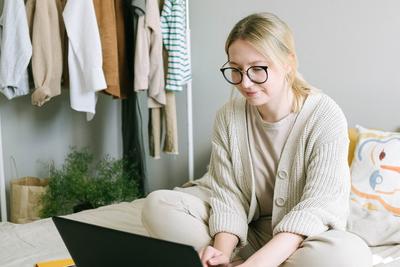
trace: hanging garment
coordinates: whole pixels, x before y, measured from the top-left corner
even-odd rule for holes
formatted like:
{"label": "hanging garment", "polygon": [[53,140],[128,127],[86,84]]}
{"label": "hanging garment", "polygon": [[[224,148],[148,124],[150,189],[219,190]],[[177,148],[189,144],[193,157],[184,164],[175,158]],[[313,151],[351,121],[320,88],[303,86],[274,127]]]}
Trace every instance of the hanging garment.
{"label": "hanging garment", "polygon": [[166,94],[167,103],[163,109],[165,121],[165,136],[164,141],[163,152],[176,155],[179,154],[178,137],[177,118],[176,109],[176,105],[175,92],[171,91],[167,91]]}
{"label": "hanging garment", "polygon": [[149,149],[149,155],[155,159],[160,159],[161,157],[161,124],[162,119],[161,115],[161,108],[151,108],[153,109],[149,109],[149,120],[148,127]]}
{"label": "hanging garment", "polygon": [[[107,85],[107,87],[103,92],[117,98],[125,98],[128,90],[132,89],[132,84],[127,85],[126,78],[129,75],[126,57],[127,52],[125,50],[126,46],[125,21],[125,15],[124,0],[93,0],[96,14],[97,23],[98,23],[101,42],[103,59],[103,69]],[[132,82],[131,77],[128,81]]]}
{"label": "hanging garment", "polygon": [[115,4],[118,6],[117,18],[119,21],[117,29],[119,29],[118,50],[125,66],[123,75],[130,79],[125,79],[127,86],[124,87],[126,98],[122,99],[121,114],[122,112],[122,134],[123,156],[126,163],[126,168],[134,167],[139,175],[140,179],[138,183],[140,187],[140,192],[144,194],[147,190],[146,177],[147,176],[145,162],[145,156],[143,144],[142,125],[142,119],[140,115],[140,110],[138,106],[137,95],[133,89],[135,48],[137,29],[137,17],[145,12],[145,0],[123,0]]}
{"label": "hanging garment", "polygon": [[[170,154],[175,154],[175,155],[179,154],[178,137],[177,119],[176,108],[176,102],[175,91],[168,90],[166,93],[166,104],[162,110],[162,116],[165,128],[164,135],[164,141],[163,152]],[[164,46],[163,53],[164,71],[168,70],[168,55],[167,51]]]}
{"label": "hanging garment", "polygon": [[132,20],[132,31],[134,38],[134,42],[132,43],[136,43],[137,30],[138,26],[138,21],[139,17],[144,16],[146,11],[146,0],[126,0],[127,4],[128,2],[128,7],[132,16],[131,18]]}
{"label": "hanging garment", "polygon": [[133,84],[133,66],[134,54],[133,56],[134,49],[132,49],[133,42],[131,41],[131,37],[132,38],[129,20],[129,8],[127,7],[126,0],[115,0],[116,18],[117,33],[118,53],[119,77],[121,90],[121,94],[122,98],[128,97],[128,93],[132,92]]}
{"label": "hanging garment", "polygon": [[102,55],[100,39],[94,8],[92,0],[68,0],[63,13],[64,20],[69,42],[68,62],[69,66],[70,90],[70,99],[72,109],[87,113],[87,120],[91,120],[95,113],[95,108],[97,100],[96,92],[107,88],[102,66]]}
{"label": "hanging garment", "polygon": [[134,167],[139,177],[138,183],[141,195],[145,195],[145,192],[148,192],[146,183],[147,179],[146,166],[142,132],[141,116],[137,116],[140,114],[138,107],[137,94],[133,92],[127,96],[129,97],[122,99],[122,117],[121,115],[122,123],[122,136],[123,156],[125,164],[124,169],[129,172],[130,168]]}
{"label": "hanging garment", "polygon": [[[149,155],[156,159],[161,159],[161,147],[162,135],[164,132],[164,139],[163,152],[175,155],[179,154],[178,137],[177,120],[176,111],[175,92],[171,91],[166,91],[166,105],[162,108],[154,108],[150,109],[150,116],[148,129],[149,135]],[[165,125],[163,133],[161,125]]]}
{"label": "hanging garment", "polygon": [[139,18],[144,17],[146,10],[146,0],[125,0],[126,9],[129,10],[127,16],[127,42],[129,45],[129,50],[132,54],[131,61],[130,61],[133,72],[134,72],[134,66],[136,62],[136,54],[135,56],[137,42],[138,28],[138,22]]}
{"label": "hanging garment", "polygon": [[[162,37],[160,19],[160,10],[158,0],[147,0],[144,14],[137,12],[137,32],[135,48],[135,55],[134,74],[135,72],[134,87],[135,91],[140,91],[147,90],[149,113],[149,145],[150,155],[155,158],[160,158],[161,142],[161,109],[166,103],[166,97],[165,93],[163,51]],[[131,2],[138,12],[141,6],[143,6],[143,1],[137,0]]]}
{"label": "hanging garment", "polygon": [[0,92],[4,94],[8,99],[28,94],[29,90],[28,74],[27,69],[32,53],[32,48],[29,35],[29,31],[25,8],[23,0],[6,0],[2,3],[3,10],[0,19]]}
{"label": "hanging garment", "polygon": [[67,0],[56,0],[56,2],[59,14],[60,30],[61,43],[62,51],[62,75],[61,84],[62,88],[68,89],[69,87],[69,80],[68,59],[68,38],[67,36],[63,18],[63,11],[67,2]]}
{"label": "hanging garment", "polygon": [[161,25],[164,45],[168,52],[168,68],[166,80],[166,90],[181,91],[183,87],[191,78],[191,65],[188,51],[186,33],[186,0],[165,0],[161,14]]}
{"label": "hanging garment", "polygon": [[53,0],[27,0],[26,5],[26,9],[32,44],[32,64],[31,62],[33,80],[35,89],[32,95],[32,105],[41,106],[55,96],[61,94],[61,85],[63,69],[62,34],[63,34],[61,12],[62,4],[60,0],[55,1]]}
{"label": "hanging garment", "polygon": [[158,0],[147,0],[146,5],[146,10],[144,16],[139,16],[138,21],[137,30],[135,60],[134,71],[135,69],[135,81],[134,85],[135,91],[148,90],[148,108],[160,107],[165,105],[166,101],[164,85],[163,49],[160,19],[160,10],[158,4]]}
{"label": "hanging garment", "polygon": [[[135,37],[134,44],[135,55],[134,60],[134,74],[135,72],[134,90],[137,91],[148,90],[148,84],[149,64],[150,66],[149,57],[149,37],[145,27],[146,0],[131,0],[131,15],[132,19],[133,31]],[[137,29],[140,27],[140,30]]]}
{"label": "hanging garment", "polygon": [[101,43],[103,62],[103,70],[107,85],[106,92],[114,96],[119,97],[121,96],[121,92],[119,84],[118,63],[118,45],[117,40],[116,17],[115,9],[114,0],[93,0],[97,22],[98,25]]}

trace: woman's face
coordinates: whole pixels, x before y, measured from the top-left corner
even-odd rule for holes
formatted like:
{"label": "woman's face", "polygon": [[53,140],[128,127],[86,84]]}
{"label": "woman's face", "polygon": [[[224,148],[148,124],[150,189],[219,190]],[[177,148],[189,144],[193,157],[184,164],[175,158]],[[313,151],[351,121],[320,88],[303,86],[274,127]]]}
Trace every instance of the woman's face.
{"label": "woman's face", "polygon": [[[229,65],[232,67],[239,68],[243,73],[242,82],[236,86],[239,91],[247,100],[250,105],[259,106],[267,104],[274,108],[274,102],[279,105],[286,94],[287,96],[287,86],[285,81],[285,77],[289,70],[288,66],[284,67],[274,64],[257,51],[250,43],[244,40],[238,39],[232,43],[228,50],[229,54]],[[268,78],[266,82],[259,84],[252,82],[245,73],[247,69],[252,66],[267,66]]]}

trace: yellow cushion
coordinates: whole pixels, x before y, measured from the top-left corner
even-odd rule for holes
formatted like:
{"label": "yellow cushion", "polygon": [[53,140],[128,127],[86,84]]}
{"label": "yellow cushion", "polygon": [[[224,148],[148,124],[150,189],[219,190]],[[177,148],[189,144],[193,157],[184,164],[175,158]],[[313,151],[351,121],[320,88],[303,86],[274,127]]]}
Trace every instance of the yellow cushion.
{"label": "yellow cushion", "polygon": [[354,156],[354,153],[357,142],[358,136],[358,132],[356,128],[349,128],[349,137],[350,141],[349,146],[348,160],[349,166],[350,166]]}

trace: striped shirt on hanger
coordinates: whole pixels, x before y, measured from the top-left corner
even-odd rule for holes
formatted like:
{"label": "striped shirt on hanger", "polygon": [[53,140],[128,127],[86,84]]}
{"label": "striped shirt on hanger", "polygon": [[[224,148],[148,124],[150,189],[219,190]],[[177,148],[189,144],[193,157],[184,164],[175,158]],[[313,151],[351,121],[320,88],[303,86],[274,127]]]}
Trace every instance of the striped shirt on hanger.
{"label": "striped shirt on hanger", "polygon": [[177,91],[181,91],[183,86],[191,79],[191,67],[187,44],[186,33],[186,4],[185,0],[165,0],[161,15],[161,25],[164,45],[168,53],[168,68],[166,78],[166,90]]}

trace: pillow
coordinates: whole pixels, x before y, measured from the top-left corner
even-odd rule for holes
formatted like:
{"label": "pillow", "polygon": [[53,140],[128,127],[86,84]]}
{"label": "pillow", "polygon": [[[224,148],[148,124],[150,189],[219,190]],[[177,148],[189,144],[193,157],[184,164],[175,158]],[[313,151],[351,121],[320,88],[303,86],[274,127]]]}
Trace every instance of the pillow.
{"label": "pillow", "polygon": [[400,133],[388,132],[369,129],[360,126],[356,126],[358,133],[358,138],[351,166],[351,177],[352,181],[351,196],[351,201],[357,203],[357,206],[370,212],[381,211],[388,212],[395,216],[400,216]]}
{"label": "pillow", "polygon": [[348,163],[350,167],[354,156],[354,153],[356,145],[358,138],[358,130],[355,128],[349,128],[348,132],[349,136],[349,144],[348,159]]}

